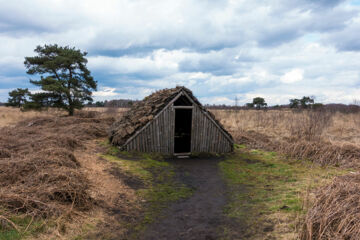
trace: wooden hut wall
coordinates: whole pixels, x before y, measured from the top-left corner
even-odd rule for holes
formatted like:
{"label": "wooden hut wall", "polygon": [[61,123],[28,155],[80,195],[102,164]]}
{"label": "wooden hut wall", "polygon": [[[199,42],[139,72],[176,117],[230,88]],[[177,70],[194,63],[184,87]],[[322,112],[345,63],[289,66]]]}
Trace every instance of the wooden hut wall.
{"label": "wooden hut wall", "polygon": [[154,152],[159,152],[167,154],[172,154],[174,150],[174,115],[170,106],[161,113],[135,137],[126,145],[127,151]]}
{"label": "wooden hut wall", "polygon": [[[143,130],[126,145],[126,150],[129,151],[152,152],[159,152],[167,154],[174,154],[174,138],[175,116],[174,111],[171,106],[169,106]],[[210,152],[217,153],[232,152],[232,143],[215,123],[204,114],[199,107],[195,105],[193,109],[192,118],[191,149],[192,152]]]}
{"label": "wooden hut wall", "polygon": [[204,152],[223,153],[232,151],[232,143],[215,123],[204,114],[198,106],[194,106],[193,111],[192,131],[191,144],[191,152]]}

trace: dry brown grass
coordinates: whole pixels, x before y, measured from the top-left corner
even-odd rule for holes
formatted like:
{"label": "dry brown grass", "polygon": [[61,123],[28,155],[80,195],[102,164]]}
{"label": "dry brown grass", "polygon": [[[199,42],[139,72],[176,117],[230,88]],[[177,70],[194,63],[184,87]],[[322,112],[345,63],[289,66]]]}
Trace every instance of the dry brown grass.
{"label": "dry brown grass", "polygon": [[305,240],[322,239],[342,239],[355,240],[360,239],[360,173],[335,178],[331,184],[320,189],[316,195],[316,200],[313,206],[307,214],[301,235],[301,239]]}
{"label": "dry brown grass", "polygon": [[308,159],[321,164],[341,165],[347,167],[360,164],[360,127],[357,120],[360,119],[360,113],[356,114],[351,114],[333,113],[321,111],[307,111],[295,112],[287,110],[280,111],[267,111],[245,110],[236,111],[218,110],[213,110],[215,115],[232,134],[238,143],[246,143],[253,146],[280,152],[295,158]]}
{"label": "dry brown grass", "polygon": [[36,216],[45,216],[59,215],[65,212],[67,208],[88,209],[92,203],[88,192],[89,182],[82,172],[80,164],[73,153],[75,149],[82,148],[84,141],[107,136],[106,130],[113,119],[70,117],[38,117],[20,122],[13,127],[0,128],[0,202],[3,207],[16,213],[21,212]]}
{"label": "dry brown grass", "polygon": [[264,134],[276,140],[280,140],[288,138],[295,137],[308,140],[313,139],[325,141],[339,145],[351,143],[360,147],[360,113],[355,113],[347,114],[336,112],[338,113],[303,111],[297,112],[289,110],[255,111],[257,110],[240,110],[236,111],[228,110],[211,110],[226,128],[236,136],[239,133],[247,131],[253,131]]}
{"label": "dry brown grass", "polygon": [[[126,233],[126,229],[112,211],[121,208],[124,218],[130,219],[136,217],[138,205],[138,195],[118,177],[115,177],[108,171],[114,167],[107,161],[99,158],[99,154],[106,150],[99,146],[98,141],[103,141],[107,136],[107,130],[116,117],[120,117],[123,111],[109,111],[101,113],[100,111],[77,111],[74,117],[67,117],[65,112],[51,110],[46,112],[21,112],[17,109],[9,108],[0,108],[5,115],[1,124],[8,126],[0,128],[0,206],[2,211],[0,217],[8,219],[15,215],[20,216],[31,216],[35,219],[45,219],[54,223],[46,227],[46,231],[37,236],[37,239],[71,239],[75,236],[88,236],[93,239],[97,239],[98,230],[95,226],[109,225],[111,222],[115,232],[103,234],[121,236]],[[5,226],[9,226],[14,223],[9,221]],[[93,230],[89,229],[88,225],[93,226]],[[15,223],[12,228],[17,228]]]}
{"label": "dry brown grass", "polygon": [[[22,111],[18,108],[6,107],[0,106],[0,128],[6,126],[14,126],[20,121],[37,117],[44,117],[61,116],[65,116],[67,113],[61,110],[55,109],[51,109],[44,111]],[[76,111],[79,112],[96,112],[103,113],[107,116],[120,117],[129,109],[125,108],[108,108],[94,107],[89,108],[84,108],[83,111]]]}
{"label": "dry brown grass", "polygon": [[9,126],[9,125],[13,126],[20,121],[36,117],[58,116],[65,114],[62,111],[53,109],[52,110],[40,112],[36,111],[31,111],[23,112],[18,108],[6,107],[0,106],[0,128],[5,126]]}

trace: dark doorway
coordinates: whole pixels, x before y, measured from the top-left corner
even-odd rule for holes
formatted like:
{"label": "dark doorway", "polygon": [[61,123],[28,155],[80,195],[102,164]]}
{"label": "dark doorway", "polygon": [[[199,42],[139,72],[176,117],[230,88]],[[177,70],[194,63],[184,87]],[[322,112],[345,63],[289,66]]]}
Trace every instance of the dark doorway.
{"label": "dark doorway", "polygon": [[183,109],[179,108],[181,109],[175,109],[175,131],[174,152],[177,153],[187,153],[191,152],[191,137],[192,115],[192,109]]}

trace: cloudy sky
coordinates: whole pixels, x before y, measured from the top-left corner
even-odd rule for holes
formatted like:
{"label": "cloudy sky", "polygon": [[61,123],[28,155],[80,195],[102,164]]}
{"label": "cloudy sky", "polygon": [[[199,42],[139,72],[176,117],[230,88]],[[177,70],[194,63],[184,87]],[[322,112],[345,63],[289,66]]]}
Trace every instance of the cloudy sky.
{"label": "cloudy sky", "polygon": [[101,1],[83,0],[12,0],[0,0],[0,101],[6,101],[8,91],[18,87],[37,89],[30,85],[23,63],[24,57],[35,55],[33,51],[37,45],[50,44],[69,45],[88,52],[88,66],[99,85],[98,90],[94,95],[96,100],[124,98],[140,99],[158,89],[184,85],[190,88],[203,103],[218,104],[233,104],[236,96],[239,100],[239,104],[243,104],[258,96],[263,96],[270,105],[288,103],[288,99],[305,95],[316,96],[317,102],[334,103],[350,103],[355,99],[360,99],[360,0],[299,0],[295,1],[283,0],[155,0],[105,0]]}

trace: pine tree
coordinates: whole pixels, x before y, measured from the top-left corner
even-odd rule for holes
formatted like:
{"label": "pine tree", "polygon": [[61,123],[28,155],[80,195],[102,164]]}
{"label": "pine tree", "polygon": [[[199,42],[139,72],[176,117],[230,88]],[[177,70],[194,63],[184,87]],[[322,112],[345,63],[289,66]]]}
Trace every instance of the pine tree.
{"label": "pine tree", "polygon": [[28,88],[24,89],[20,88],[18,88],[14,90],[10,92],[9,91],[9,96],[8,101],[6,104],[6,106],[19,107],[19,108],[23,106],[23,105],[27,103],[27,99],[30,94]]}
{"label": "pine tree", "polygon": [[30,80],[31,83],[37,86],[40,86],[42,91],[31,95],[32,102],[27,103],[25,108],[33,108],[54,107],[61,108],[67,111],[69,115],[73,115],[75,109],[81,109],[86,101],[92,101],[92,91],[96,91],[97,83],[91,75],[90,71],[86,68],[87,60],[85,57],[87,53],[74,48],[68,47],[70,46],[62,47],[55,44],[53,45],[37,46],[35,50],[38,56],[30,57],[25,57],[25,61],[24,63],[27,69],[27,73],[31,75],[40,75],[40,80]]}

